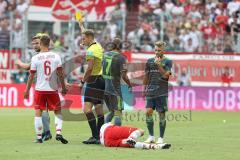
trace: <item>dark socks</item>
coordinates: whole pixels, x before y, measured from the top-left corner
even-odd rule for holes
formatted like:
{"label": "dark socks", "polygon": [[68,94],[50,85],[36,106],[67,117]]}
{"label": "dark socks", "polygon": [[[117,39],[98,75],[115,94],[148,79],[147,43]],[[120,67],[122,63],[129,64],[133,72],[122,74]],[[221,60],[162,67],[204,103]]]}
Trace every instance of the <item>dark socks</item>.
{"label": "dark socks", "polygon": [[86,113],[86,118],[87,116],[88,121],[92,134],[93,137],[98,138],[98,134],[96,124],[96,119],[93,113],[94,112],[88,112],[90,113]]}
{"label": "dark socks", "polygon": [[160,130],[160,137],[163,138],[164,136],[166,126],[166,122],[165,118],[160,118],[159,126]]}
{"label": "dark socks", "polygon": [[100,130],[102,126],[104,123],[104,115],[98,115],[97,129],[98,138],[97,136],[98,139],[99,137]]}
{"label": "dark socks", "polygon": [[147,114],[146,118],[146,122],[149,133],[150,136],[153,136],[154,134],[154,129],[153,126],[154,128],[154,124],[153,117],[152,116],[148,116]]}

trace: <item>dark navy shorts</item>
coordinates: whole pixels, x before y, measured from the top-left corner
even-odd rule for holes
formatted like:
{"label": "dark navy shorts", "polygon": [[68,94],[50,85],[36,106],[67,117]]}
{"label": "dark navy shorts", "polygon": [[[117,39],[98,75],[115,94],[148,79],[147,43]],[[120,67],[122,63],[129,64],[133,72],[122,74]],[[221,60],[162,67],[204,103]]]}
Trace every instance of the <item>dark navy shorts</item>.
{"label": "dark navy shorts", "polygon": [[95,105],[100,104],[102,104],[104,99],[105,82],[103,78],[101,77],[103,76],[91,76],[90,79],[92,79],[91,82],[87,82],[84,93],[84,102],[90,102]]}
{"label": "dark navy shorts", "polygon": [[157,97],[146,97],[146,108],[152,108],[152,109],[157,111],[158,112],[164,112],[168,111],[168,96],[161,96]]}

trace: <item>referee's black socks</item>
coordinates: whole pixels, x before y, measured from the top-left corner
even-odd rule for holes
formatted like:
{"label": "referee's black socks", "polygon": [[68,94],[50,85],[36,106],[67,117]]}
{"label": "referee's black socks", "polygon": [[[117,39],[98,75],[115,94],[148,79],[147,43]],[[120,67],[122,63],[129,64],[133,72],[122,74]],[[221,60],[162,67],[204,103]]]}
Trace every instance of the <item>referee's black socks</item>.
{"label": "referee's black socks", "polygon": [[101,128],[104,123],[104,115],[98,115],[97,118],[98,116],[97,129],[98,133],[98,137],[99,137],[100,131]]}
{"label": "referee's black socks", "polygon": [[98,138],[99,136],[98,137],[98,132],[97,128],[95,114],[94,116],[93,112],[90,112],[86,113],[86,116],[88,120],[89,125],[91,129],[92,135],[94,138]]}

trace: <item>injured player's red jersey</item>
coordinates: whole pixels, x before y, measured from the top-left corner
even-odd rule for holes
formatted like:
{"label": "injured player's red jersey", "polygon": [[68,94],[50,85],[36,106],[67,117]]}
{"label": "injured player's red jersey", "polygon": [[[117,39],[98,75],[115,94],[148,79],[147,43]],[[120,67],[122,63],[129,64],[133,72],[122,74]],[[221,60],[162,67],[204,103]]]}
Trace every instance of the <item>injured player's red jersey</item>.
{"label": "injured player's red jersey", "polygon": [[100,134],[100,140],[101,144],[107,147],[130,147],[130,145],[128,144],[123,143],[123,140],[127,139],[131,134],[133,132],[137,130],[138,130],[138,128],[122,126],[117,126],[110,123],[106,123],[101,127]]}

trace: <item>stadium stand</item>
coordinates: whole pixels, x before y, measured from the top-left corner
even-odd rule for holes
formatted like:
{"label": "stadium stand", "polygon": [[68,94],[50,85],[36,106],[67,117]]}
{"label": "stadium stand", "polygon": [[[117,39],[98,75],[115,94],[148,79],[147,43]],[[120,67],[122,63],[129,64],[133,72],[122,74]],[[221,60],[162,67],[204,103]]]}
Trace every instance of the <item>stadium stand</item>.
{"label": "stadium stand", "polygon": [[[198,0],[193,1],[183,0],[142,0],[139,6],[137,28],[128,33],[128,39],[133,43],[135,47],[134,49],[143,50],[141,49],[148,50],[149,47],[139,47],[146,44],[146,39],[149,46],[153,46],[155,40],[160,38],[162,36],[164,41],[168,41],[168,51],[202,52],[206,52],[215,54],[219,54],[233,52],[239,52],[238,43],[240,23],[239,15],[240,5],[240,1],[236,0],[231,1],[211,0],[202,1]],[[138,37],[134,36],[136,32]]]}

